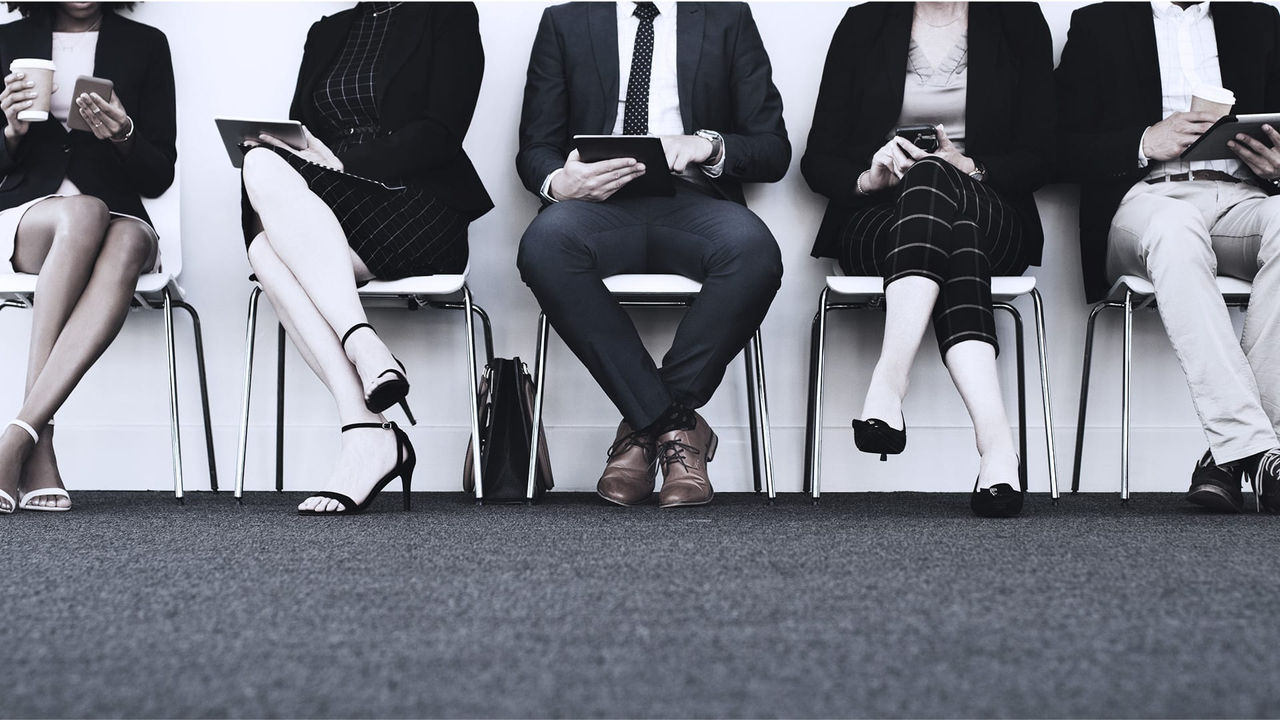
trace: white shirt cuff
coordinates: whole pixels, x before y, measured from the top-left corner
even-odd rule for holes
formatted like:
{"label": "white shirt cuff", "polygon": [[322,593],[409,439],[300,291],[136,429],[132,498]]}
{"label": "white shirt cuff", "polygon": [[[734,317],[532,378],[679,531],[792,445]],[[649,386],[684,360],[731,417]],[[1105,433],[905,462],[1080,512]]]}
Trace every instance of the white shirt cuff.
{"label": "white shirt cuff", "polygon": [[551,195],[551,186],[553,178],[559,173],[563,171],[563,168],[558,168],[547,175],[540,188],[539,193],[542,198],[548,202],[555,203],[560,202]]}
{"label": "white shirt cuff", "polygon": [[1142,136],[1141,134],[1138,150],[1138,165],[1141,169],[1147,167],[1150,161],[1143,150],[1146,132],[1151,128],[1149,127],[1144,130]]}

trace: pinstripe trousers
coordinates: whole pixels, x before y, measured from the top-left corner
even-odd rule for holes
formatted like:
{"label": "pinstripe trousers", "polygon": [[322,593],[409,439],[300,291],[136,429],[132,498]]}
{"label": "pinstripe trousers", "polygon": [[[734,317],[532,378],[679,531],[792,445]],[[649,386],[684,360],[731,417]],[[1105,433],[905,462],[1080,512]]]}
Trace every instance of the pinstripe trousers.
{"label": "pinstripe trousers", "polygon": [[991,295],[991,275],[1019,275],[1028,268],[1021,249],[1023,226],[1018,213],[987,186],[971,178],[940,158],[929,158],[912,165],[890,199],[855,212],[842,231],[839,263],[846,274],[883,276],[886,286],[902,277],[915,276],[931,279],[941,287],[932,318],[938,345],[943,356],[956,343],[968,340],[986,341],[998,349]]}

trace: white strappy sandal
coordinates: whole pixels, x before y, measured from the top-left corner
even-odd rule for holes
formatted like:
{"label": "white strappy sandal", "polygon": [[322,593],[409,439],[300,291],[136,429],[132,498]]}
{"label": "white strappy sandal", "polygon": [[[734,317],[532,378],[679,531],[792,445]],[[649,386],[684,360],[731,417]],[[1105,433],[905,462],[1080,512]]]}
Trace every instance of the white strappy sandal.
{"label": "white strappy sandal", "polygon": [[[64,488],[52,487],[34,490],[30,492],[20,494],[18,505],[18,509],[29,511],[46,512],[64,512],[71,509],[70,503],[71,499],[68,492]],[[57,505],[33,505],[32,502],[43,497],[53,497],[67,500],[68,504],[65,508]],[[33,437],[37,443],[39,436],[30,425],[20,420],[13,420],[10,424],[20,427]],[[52,420],[47,424],[52,425]]]}
{"label": "white strappy sandal", "polygon": [[[11,514],[22,505],[11,496],[5,490],[0,490],[0,514]],[[6,426],[14,426],[19,428],[26,432],[32,439],[34,443],[38,443],[39,437],[34,428],[22,420],[15,419],[8,422]]]}

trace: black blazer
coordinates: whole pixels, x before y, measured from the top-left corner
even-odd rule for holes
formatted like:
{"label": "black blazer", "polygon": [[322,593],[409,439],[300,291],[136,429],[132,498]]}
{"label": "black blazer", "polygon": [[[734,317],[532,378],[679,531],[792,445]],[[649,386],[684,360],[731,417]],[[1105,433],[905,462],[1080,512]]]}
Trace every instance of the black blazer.
{"label": "black blazer", "polygon": [[[1051,142],[1055,117],[1052,87],[1052,40],[1044,17],[1035,3],[970,3],[968,7],[969,82],[966,94],[966,153],[987,168],[987,183],[1018,211],[1024,223],[1023,260],[1039,265],[1044,235],[1032,193],[1050,178]],[[856,181],[894,129],[901,111],[914,6],[910,3],[872,2],[850,8],[836,30],[828,52],[806,151],[800,167],[810,187],[830,200],[812,252],[815,257],[836,257],[839,247],[840,231],[854,210],[883,200],[855,194]]]}
{"label": "black blazer", "polygon": [[[1074,10],[1068,37],[1055,78],[1060,113],[1059,166],[1063,179],[1081,183],[1080,240],[1086,297],[1091,303],[1101,299],[1109,288],[1104,270],[1110,224],[1123,196],[1150,168],[1139,168],[1137,156],[1143,130],[1163,119],[1162,92],[1152,10],[1148,3],[1101,3]],[[1211,6],[1223,86],[1235,92],[1237,113],[1280,112],[1280,12],[1265,4],[1214,2]]]}
{"label": "black blazer", "polygon": [[[7,209],[55,192],[67,177],[84,193],[101,199],[112,212],[124,213],[149,220],[139,196],[158,197],[173,183],[176,158],[175,88],[170,51],[165,35],[157,29],[120,16],[109,10],[104,13],[95,55],[94,75],[114,81],[114,91],[135,123],[132,151],[122,154],[116,145],[84,131],[67,131],[56,119],[32,124],[12,155],[0,141],[0,209]],[[38,16],[0,25],[0,67],[6,73],[11,60],[22,57],[51,58],[52,30],[48,18]],[[8,123],[0,113],[0,128]]]}
{"label": "black blazer", "polygon": [[[409,2],[398,7],[375,72],[375,86],[381,130],[379,137],[352,147],[338,156],[347,172],[392,184],[424,186],[441,200],[474,220],[494,206],[462,145],[473,116],[483,74],[484,60],[476,8],[473,3]],[[352,8],[315,22],[308,34],[289,117],[307,125],[327,145],[337,140],[322,133],[325,126],[312,99],[318,83],[332,67],[344,45],[358,9]]]}
{"label": "black blazer", "polygon": [[[771,64],[747,4],[684,2],[677,5],[677,66],[680,107],[686,135],[703,128],[724,135],[725,173],[711,181],[726,198],[744,204],[742,182],[775,182],[785,175],[792,152],[783,120],[781,97],[771,78]],[[617,19],[614,3],[574,2],[545,9],[532,48],[523,102],[516,167],[525,186],[536,195],[547,175],[565,163],[573,134],[612,134],[616,118],[619,90]]]}

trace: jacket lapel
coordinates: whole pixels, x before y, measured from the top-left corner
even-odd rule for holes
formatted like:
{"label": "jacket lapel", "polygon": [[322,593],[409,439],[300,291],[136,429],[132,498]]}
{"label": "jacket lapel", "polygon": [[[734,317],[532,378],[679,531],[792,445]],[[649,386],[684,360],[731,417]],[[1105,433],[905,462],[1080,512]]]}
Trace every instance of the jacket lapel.
{"label": "jacket lapel", "polygon": [[1145,96],[1139,99],[1145,106],[1147,114],[1157,121],[1162,118],[1163,112],[1162,86],[1151,3],[1142,2],[1128,4],[1130,8],[1129,27],[1128,35],[1134,52],[1133,62],[1138,81],[1138,87],[1143,89]]}
{"label": "jacket lapel", "polygon": [[603,127],[599,129],[599,134],[611,134],[616,120],[620,79],[616,8],[614,3],[604,2],[590,2],[588,6],[588,27],[594,58],[594,64],[600,79],[604,110],[603,114],[604,122]]}
{"label": "jacket lapel", "polygon": [[966,130],[969,143],[973,142],[975,134],[980,134],[983,128],[992,126],[984,115],[994,107],[990,97],[991,89],[985,82],[997,77],[998,54],[1001,49],[999,19],[996,13],[997,8],[980,2],[968,3],[968,32],[967,37],[968,79],[966,90]]}
{"label": "jacket lapel", "polygon": [[428,15],[434,3],[405,3],[395,8],[391,23],[397,25],[402,24],[416,31],[403,31],[389,28],[386,37],[375,78],[375,94],[377,107],[381,108],[389,85],[399,70],[403,67],[419,44],[431,35],[427,26],[429,20]]}
{"label": "jacket lapel", "polygon": [[685,134],[694,133],[692,90],[696,73],[700,62],[705,23],[705,13],[701,2],[677,3],[677,79],[679,103]]}
{"label": "jacket lapel", "polygon": [[[1234,8],[1228,3],[1213,3],[1210,10],[1213,20],[1219,60],[1219,66],[1222,86],[1242,94],[1241,90],[1256,86],[1256,78],[1262,74],[1257,71],[1261,67],[1260,58],[1249,58],[1248,51],[1254,48],[1248,43],[1240,42],[1241,38],[1254,36],[1255,28],[1242,27]],[[1253,98],[1245,100],[1246,107]],[[1237,106],[1241,104],[1238,95]]]}
{"label": "jacket lapel", "polygon": [[[900,115],[905,84],[914,9],[914,3],[885,3],[884,23],[878,44],[878,54],[886,60],[882,63],[873,59],[868,68],[900,68],[900,70],[881,74],[879,79],[869,78],[868,87],[881,87],[884,94],[879,98],[868,98],[868,107],[880,108],[884,115],[883,125],[891,129]],[[970,10],[979,3],[971,3]]]}
{"label": "jacket lapel", "polygon": [[344,44],[355,16],[355,11],[346,11],[323,19],[315,26],[313,39],[313,58],[305,69],[305,77],[300,78],[301,97],[309,97],[322,74],[330,69]]}

